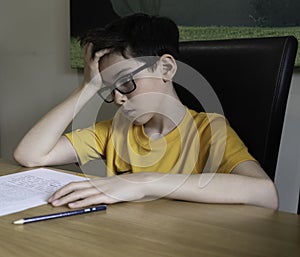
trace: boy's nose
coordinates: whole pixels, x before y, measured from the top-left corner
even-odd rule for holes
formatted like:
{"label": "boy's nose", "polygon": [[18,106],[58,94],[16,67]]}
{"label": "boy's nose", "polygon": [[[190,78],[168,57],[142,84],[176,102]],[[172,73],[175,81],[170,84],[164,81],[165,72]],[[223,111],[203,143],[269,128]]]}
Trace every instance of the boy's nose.
{"label": "boy's nose", "polygon": [[121,93],[117,90],[115,90],[114,93],[114,100],[117,105],[123,105],[127,100],[128,99],[126,95]]}

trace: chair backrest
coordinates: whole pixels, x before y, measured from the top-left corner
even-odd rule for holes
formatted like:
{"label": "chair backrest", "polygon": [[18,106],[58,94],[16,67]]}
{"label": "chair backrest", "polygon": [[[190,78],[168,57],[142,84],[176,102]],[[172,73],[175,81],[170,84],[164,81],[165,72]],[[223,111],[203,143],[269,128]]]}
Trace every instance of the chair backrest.
{"label": "chair backrest", "polygon": [[[187,64],[195,69],[202,74],[212,87],[218,97],[223,109],[226,118],[248,148],[250,153],[259,161],[261,165],[271,178],[274,180],[287,101],[297,48],[298,41],[292,36],[282,37],[224,40],[180,42],[180,55],[179,60]],[[177,85],[176,90],[183,103],[189,107],[198,111],[202,108],[187,90]]]}

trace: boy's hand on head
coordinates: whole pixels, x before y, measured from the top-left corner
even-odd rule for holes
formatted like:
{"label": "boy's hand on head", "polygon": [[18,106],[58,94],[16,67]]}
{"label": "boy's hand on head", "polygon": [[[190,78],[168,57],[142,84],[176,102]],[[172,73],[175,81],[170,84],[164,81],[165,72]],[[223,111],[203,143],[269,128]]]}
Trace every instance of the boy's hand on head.
{"label": "boy's hand on head", "polygon": [[93,45],[92,43],[88,43],[83,47],[84,59],[84,76],[83,85],[88,85],[91,87],[95,88],[96,92],[97,91],[102,88],[102,78],[99,69],[99,62],[102,57],[107,54],[110,53],[111,49],[103,49],[97,52],[93,55],[92,53]]}

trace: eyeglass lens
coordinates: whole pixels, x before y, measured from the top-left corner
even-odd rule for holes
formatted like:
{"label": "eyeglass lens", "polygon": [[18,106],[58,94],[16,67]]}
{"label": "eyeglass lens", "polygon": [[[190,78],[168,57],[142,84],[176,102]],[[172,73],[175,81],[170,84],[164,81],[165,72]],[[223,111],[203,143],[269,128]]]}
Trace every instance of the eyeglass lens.
{"label": "eyeglass lens", "polygon": [[98,92],[105,102],[110,103],[114,101],[114,91],[116,90],[120,92],[122,94],[128,94],[132,92],[136,89],[136,85],[134,79],[133,80],[133,75],[151,66],[149,64],[145,64],[133,72],[128,76],[124,78],[121,79],[115,83],[115,85],[108,86],[104,87]]}

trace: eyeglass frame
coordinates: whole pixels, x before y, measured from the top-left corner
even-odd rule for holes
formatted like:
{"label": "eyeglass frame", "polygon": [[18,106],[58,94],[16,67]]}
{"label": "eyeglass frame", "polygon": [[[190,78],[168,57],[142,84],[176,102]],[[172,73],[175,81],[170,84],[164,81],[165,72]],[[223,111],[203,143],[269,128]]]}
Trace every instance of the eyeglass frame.
{"label": "eyeglass frame", "polygon": [[146,63],[140,67],[128,74],[117,80],[116,82],[127,76],[129,78],[131,78],[126,82],[132,82],[133,86],[133,89],[128,92],[123,92],[114,85],[117,83],[113,83],[113,84],[106,81],[102,81],[104,82],[102,83],[106,85],[109,84],[109,86],[102,87],[98,92],[98,93],[103,100],[107,103],[112,103],[114,100],[108,101],[101,93],[108,89],[111,89],[111,94],[116,90],[122,94],[124,94],[124,95],[132,93],[136,88],[137,87],[134,79],[133,76],[142,71],[154,65],[154,63],[150,62],[152,63]]}

